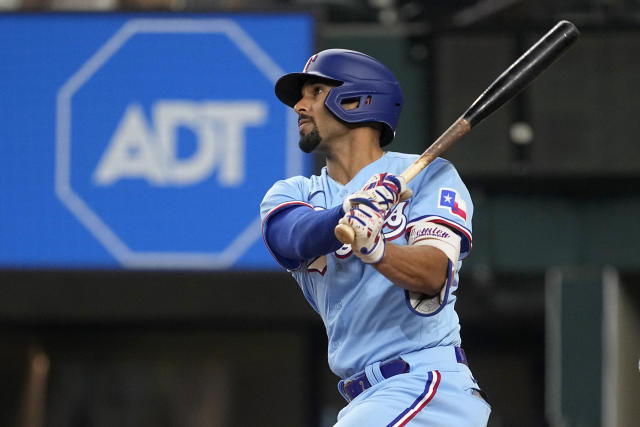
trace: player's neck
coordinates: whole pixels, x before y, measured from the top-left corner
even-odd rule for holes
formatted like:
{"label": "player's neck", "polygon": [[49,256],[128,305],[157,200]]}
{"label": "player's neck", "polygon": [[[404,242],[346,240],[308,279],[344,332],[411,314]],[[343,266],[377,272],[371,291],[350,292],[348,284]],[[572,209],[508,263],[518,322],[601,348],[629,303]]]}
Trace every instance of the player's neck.
{"label": "player's neck", "polygon": [[336,141],[326,153],[326,163],[328,175],[335,181],[343,185],[351,181],[362,168],[379,159],[385,153],[379,146],[378,138],[365,134],[354,137],[344,141]]}

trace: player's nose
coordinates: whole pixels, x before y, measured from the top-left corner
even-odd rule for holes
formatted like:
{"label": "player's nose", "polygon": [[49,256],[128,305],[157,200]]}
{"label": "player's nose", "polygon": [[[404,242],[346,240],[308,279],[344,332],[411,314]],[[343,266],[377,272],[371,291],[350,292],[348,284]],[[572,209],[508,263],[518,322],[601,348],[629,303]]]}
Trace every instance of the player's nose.
{"label": "player's nose", "polygon": [[295,112],[300,115],[301,113],[308,112],[308,103],[305,99],[305,97],[301,97],[299,101],[293,106],[294,112]]}

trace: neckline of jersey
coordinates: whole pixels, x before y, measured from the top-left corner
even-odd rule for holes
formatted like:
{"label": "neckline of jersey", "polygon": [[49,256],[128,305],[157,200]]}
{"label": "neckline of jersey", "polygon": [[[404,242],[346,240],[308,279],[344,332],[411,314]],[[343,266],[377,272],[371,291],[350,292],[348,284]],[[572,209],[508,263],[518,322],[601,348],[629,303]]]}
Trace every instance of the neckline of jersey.
{"label": "neckline of jersey", "polygon": [[[341,184],[334,180],[327,172],[326,165],[322,169],[322,173],[330,180],[341,190],[346,189],[361,179],[363,174],[367,174],[366,175],[365,179],[368,179],[376,173],[380,173],[384,171],[375,172],[371,173],[370,169],[374,168],[376,164],[382,161],[386,157],[389,152],[385,151],[381,157],[372,162],[365,166],[357,172],[355,176],[346,184]],[[358,190],[362,185],[358,186]]]}

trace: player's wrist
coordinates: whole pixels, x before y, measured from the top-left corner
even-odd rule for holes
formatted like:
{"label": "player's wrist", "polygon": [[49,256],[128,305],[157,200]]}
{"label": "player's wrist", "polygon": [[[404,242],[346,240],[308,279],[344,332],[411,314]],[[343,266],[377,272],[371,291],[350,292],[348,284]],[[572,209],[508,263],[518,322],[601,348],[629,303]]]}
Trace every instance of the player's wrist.
{"label": "player's wrist", "polygon": [[386,248],[386,244],[385,239],[382,233],[379,233],[373,247],[369,249],[363,248],[352,248],[355,255],[365,263],[374,265],[380,263],[384,257],[385,252]]}

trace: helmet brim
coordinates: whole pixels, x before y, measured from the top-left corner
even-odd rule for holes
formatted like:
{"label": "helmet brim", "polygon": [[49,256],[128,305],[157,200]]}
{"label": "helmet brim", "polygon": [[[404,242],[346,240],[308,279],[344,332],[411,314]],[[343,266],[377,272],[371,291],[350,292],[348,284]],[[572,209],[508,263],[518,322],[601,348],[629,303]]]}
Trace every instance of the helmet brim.
{"label": "helmet brim", "polygon": [[310,73],[291,73],[284,75],[277,80],[275,87],[275,93],[279,100],[288,106],[293,108],[296,103],[300,100],[302,87],[309,79],[315,79],[333,85],[340,85],[344,82],[336,80],[318,73],[308,72]]}

